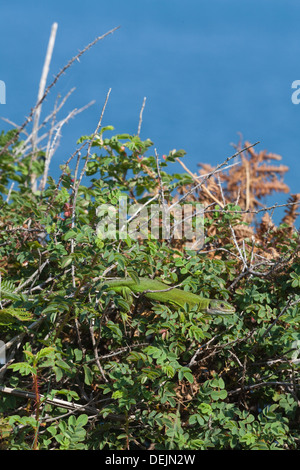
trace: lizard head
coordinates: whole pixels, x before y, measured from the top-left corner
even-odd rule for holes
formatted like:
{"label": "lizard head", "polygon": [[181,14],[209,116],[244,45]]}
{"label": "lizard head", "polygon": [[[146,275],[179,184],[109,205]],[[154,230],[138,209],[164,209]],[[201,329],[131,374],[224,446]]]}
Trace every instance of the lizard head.
{"label": "lizard head", "polygon": [[227,302],[226,301],[218,300],[210,300],[207,306],[207,313],[211,315],[230,315],[234,313],[235,313],[235,308]]}

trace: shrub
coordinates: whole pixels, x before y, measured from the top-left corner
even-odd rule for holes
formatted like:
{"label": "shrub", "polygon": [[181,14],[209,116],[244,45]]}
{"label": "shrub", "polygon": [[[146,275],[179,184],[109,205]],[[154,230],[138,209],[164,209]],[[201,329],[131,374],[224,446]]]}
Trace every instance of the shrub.
{"label": "shrub", "polygon": [[[160,158],[149,139],[140,139],[140,119],[138,135],[114,134],[112,126],[102,127],[103,111],[95,132],[78,140],[76,150],[60,168],[61,174],[57,181],[47,173],[63,126],[77,111],[58,121],[58,113],[67,97],[61,99],[39,128],[49,125],[47,145],[43,146],[37,136],[39,110],[44,100],[59,78],[75,60],[112,30],[96,40],[75,56],[54,79],[22,125],[0,136],[0,339],[5,343],[6,363],[1,366],[0,449],[151,449],[253,449],[299,449],[299,415],[300,295],[299,235],[295,227],[299,195],[289,194],[281,223],[275,225],[271,216],[277,206],[263,207],[262,200],[276,192],[290,192],[283,179],[288,167],[273,164],[282,157],[266,151],[256,152],[255,144],[247,143],[215,168],[202,163],[198,175],[188,169],[184,150],[174,150]],[[122,295],[106,290],[104,278],[115,277],[161,277],[167,282],[208,298],[222,299],[234,304],[235,315],[206,318],[193,307],[171,308],[163,303],[148,301],[144,296]],[[177,236],[173,208],[181,209],[187,202],[196,212],[202,203],[204,240],[193,237],[194,246],[186,246],[187,238]],[[158,202],[165,215],[170,213],[171,231],[166,230],[165,218],[152,232],[150,212]],[[184,173],[172,173],[173,162],[183,167]],[[109,224],[102,237],[98,224],[104,220]],[[103,219],[107,208],[119,208],[110,212],[109,218]],[[137,236],[124,230],[135,226]],[[34,117],[34,126],[30,133],[28,126]],[[25,127],[28,132],[22,142]]]}
{"label": "shrub", "polygon": [[[94,150],[85,156],[85,174],[89,183],[84,184],[70,166],[64,165],[58,184],[51,177],[45,190],[32,191],[29,159],[18,153],[23,144],[17,141],[2,154],[0,179],[1,195],[0,223],[1,227],[1,339],[7,343],[7,364],[2,367],[1,429],[3,446],[10,449],[50,448],[65,449],[294,449],[299,447],[298,409],[299,375],[299,237],[294,227],[296,196],[286,204],[285,221],[276,227],[266,211],[260,221],[257,205],[246,205],[244,181],[239,178],[239,185],[211,168],[201,187],[195,175],[166,173],[165,167],[182,158],[185,152],[172,152],[160,162],[157,155],[148,155],[153,143],[127,134],[107,136],[113,129],[108,126],[95,135],[78,140]],[[138,203],[145,209],[164,197],[165,205],[186,201],[203,203],[205,238],[203,247],[197,251],[185,250],[184,240],[153,238],[123,239],[118,228],[115,239],[103,239],[97,235],[98,207],[104,204],[115,205],[120,195],[127,196],[129,206]],[[102,277],[127,276],[159,276],[203,296],[228,300],[236,307],[236,315],[204,319],[199,312],[187,309],[171,309],[166,305],[147,301],[142,296],[131,303],[114,292],[105,293]],[[245,149],[238,175],[250,164]],[[1,134],[2,149],[14,133]],[[242,204],[236,201],[238,190]],[[261,197],[257,186],[255,198]],[[255,155],[251,146],[252,164]],[[39,175],[43,173],[42,160]]]}

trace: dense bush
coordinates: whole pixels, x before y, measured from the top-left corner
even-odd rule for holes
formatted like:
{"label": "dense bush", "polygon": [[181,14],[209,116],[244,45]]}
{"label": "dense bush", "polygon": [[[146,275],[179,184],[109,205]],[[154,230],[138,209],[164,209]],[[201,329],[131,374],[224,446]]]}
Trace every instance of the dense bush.
{"label": "dense bush", "polygon": [[[111,136],[113,128],[108,127],[80,140],[83,168],[78,157],[75,169],[65,164],[58,182],[49,176],[47,187],[33,190],[33,184],[41,180],[45,170],[44,152],[27,154],[15,131],[1,134],[0,184],[1,282],[0,339],[6,343],[6,363],[0,370],[1,381],[0,428],[2,449],[299,449],[299,415],[300,295],[299,237],[295,228],[297,195],[290,196],[283,222],[278,227],[273,223],[268,210],[262,210],[261,197],[286,188],[280,179],[282,167],[267,166],[274,155],[265,152],[255,153],[251,145],[241,153],[243,161],[223,173],[202,164],[202,179],[187,170],[182,174],[172,174],[172,161],[181,161],[184,151],[174,151],[160,160],[150,140],[143,141],[137,136],[124,135]],[[119,196],[128,197],[128,206],[139,203],[147,210],[155,203],[164,201],[166,205],[201,202],[204,207],[204,245],[196,251],[185,250],[184,241],[173,238],[156,239],[148,232],[147,238],[122,238],[118,229],[115,239],[100,239],[96,230],[100,215],[97,210],[102,204],[117,205]],[[161,278],[207,297],[227,300],[237,308],[234,316],[205,318],[192,309],[171,309],[165,305],[136,298],[131,306],[119,294],[104,291],[103,277],[161,276]]]}

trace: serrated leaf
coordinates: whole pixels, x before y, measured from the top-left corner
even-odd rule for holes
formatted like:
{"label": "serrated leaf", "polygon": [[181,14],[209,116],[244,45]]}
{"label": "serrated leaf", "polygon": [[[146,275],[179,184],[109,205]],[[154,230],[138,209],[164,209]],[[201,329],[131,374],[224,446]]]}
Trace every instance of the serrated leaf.
{"label": "serrated leaf", "polygon": [[0,299],[19,300],[21,296],[15,293],[14,292],[16,288],[12,281],[2,279],[1,281],[0,288]]}

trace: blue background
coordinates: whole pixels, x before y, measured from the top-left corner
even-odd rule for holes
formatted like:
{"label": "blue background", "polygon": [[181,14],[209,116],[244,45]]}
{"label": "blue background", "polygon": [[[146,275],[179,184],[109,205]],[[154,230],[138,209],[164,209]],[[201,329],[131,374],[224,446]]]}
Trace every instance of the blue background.
{"label": "blue background", "polygon": [[[85,0],[40,2],[33,0],[6,2],[0,2],[0,79],[6,82],[6,105],[0,105],[0,114],[21,125],[36,100],[39,82],[52,23],[58,22],[57,36],[48,80],[48,84],[69,59],[96,37],[119,25],[120,29],[97,44],[72,66],[60,80],[43,106],[43,117],[52,109],[58,94],[65,95],[74,85],[77,89],[61,111],[61,118],[74,108],[79,108],[95,98],[97,103],[63,127],[62,141],[52,163],[51,174],[57,177],[60,165],[74,152],[76,140],[82,135],[94,133],[108,89],[112,89],[102,125],[113,124],[116,132],[136,133],[143,97],[147,98],[143,119],[141,137],[153,140],[160,156],[174,148],[188,151],[184,161],[191,170],[197,171],[197,162],[218,164],[234,152],[232,143],[237,144],[242,133],[243,140],[261,141],[258,147],[282,155],[282,164],[291,167],[285,178],[293,194],[299,191],[300,106],[292,103],[292,82],[300,78],[299,62],[300,56],[300,0],[185,0],[111,0],[107,1]],[[276,195],[266,203],[285,203],[288,195]],[[3,122],[0,128],[9,129],[9,125]]]}

